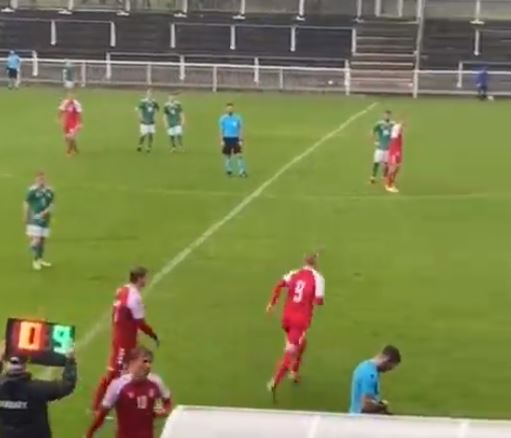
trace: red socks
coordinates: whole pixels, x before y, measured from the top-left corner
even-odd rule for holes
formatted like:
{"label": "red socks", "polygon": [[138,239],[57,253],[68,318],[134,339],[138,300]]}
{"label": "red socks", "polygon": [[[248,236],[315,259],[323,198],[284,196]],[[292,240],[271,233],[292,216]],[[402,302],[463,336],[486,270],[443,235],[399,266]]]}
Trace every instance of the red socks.
{"label": "red socks", "polygon": [[113,372],[109,371],[101,379],[96,390],[93,401],[93,411],[95,412],[99,410],[104,397],[106,393],[108,387],[113,380],[114,380],[115,376]]}
{"label": "red socks", "polygon": [[304,338],[299,347],[298,353],[292,367],[292,371],[295,373],[298,373],[301,365],[303,355],[307,347],[307,340],[305,339]]}
{"label": "red socks", "polygon": [[291,354],[286,352],[283,358],[280,362],[277,369],[276,373],[274,377],[274,383],[275,387],[277,387],[285,376],[289,370],[294,361],[294,355]]}

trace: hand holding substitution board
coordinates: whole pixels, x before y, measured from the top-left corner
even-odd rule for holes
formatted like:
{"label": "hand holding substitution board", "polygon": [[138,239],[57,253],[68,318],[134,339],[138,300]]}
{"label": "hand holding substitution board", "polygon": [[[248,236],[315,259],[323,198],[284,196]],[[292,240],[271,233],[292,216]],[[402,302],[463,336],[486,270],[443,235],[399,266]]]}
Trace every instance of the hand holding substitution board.
{"label": "hand holding substitution board", "polygon": [[6,356],[16,356],[27,359],[32,363],[47,366],[62,366],[66,363],[66,358],[73,348],[75,341],[75,327],[73,326],[39,320],[9,318],[7,321],[5,336],[6,342]]}

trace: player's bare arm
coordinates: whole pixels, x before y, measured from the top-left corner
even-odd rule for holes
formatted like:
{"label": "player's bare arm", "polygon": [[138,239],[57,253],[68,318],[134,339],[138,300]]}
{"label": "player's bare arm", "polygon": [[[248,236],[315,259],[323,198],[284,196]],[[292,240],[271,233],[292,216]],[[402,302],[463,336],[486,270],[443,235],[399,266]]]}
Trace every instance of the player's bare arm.
{"label": "player's bare arm", "polygon": [[268,304],[267,303],[266,312],[268,313],[272,313],[275,305],[276,305],[280,297],[283,288],[287,287],[287,283],[282,278],[276,285],[273,290],[271,298]]}
{"label": "player's bare arm", "polygon": [[156,408],[154,412],[155,418],[162,418],[166,417],[171,413],[172,409],[172,403],[171,399],[162,399],[162,405],[157,408]]}

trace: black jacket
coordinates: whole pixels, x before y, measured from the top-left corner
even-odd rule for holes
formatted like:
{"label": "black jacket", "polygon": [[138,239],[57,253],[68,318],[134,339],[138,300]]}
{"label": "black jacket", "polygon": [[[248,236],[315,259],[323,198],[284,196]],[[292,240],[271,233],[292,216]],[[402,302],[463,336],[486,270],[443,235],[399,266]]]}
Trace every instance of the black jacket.
{"label": "black jacket", "polygon": [[60,380],[48,381],[33,379],[30,373],[25,372],[17,373],[6,373],[0,376],[0,438],[52,438],[49,422],[47,408],[47,402],[60,399],[72,393],[76,385],[77,377],[77,368],[74,359],[69,359],[65,366]]}

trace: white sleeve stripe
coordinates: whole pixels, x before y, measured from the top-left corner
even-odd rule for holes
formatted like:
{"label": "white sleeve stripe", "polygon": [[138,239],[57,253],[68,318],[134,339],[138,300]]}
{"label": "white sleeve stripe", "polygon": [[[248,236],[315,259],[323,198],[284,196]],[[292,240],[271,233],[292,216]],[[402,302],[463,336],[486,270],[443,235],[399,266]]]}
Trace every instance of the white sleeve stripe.
{"label": "white sleeve stripe", "polygon": [[142,299],[139,293],[134,290],[130,290],[128,294],[127,303],[126,303],[132,314],[133,318],[139,320],[144,319],[145,313],[143,304]]}
{"label": "white sleeve stripe", "polygon": [[323,298],[325,294],[325,282],[324,278],[319,272],[315,271],[313,271],[313,273],[315,281],[315,297],[318,298]]}
{"label": "white sleeve stripe", "polygon": [[294,274],[296,273],[296,270],[292,270],[283,276],[283,280],[288,284]]}
{"label": "white sleeve stripe", "polygon": [[102,402],[102,406],[105,408],[110,409],[115,405],[124,386],[129,382],[131,378],[129,375],[126,375],[112,381],[108,387]]}
{"label": "white sleeve stripe", "polygon": [[164,383],[162,379],[158,376],[154,374],[150,374],[148,378],[154,383],[157,385],[160,391],[161,395],[162,398],[166,400],[171,398],[171,393],[170,391]]}

